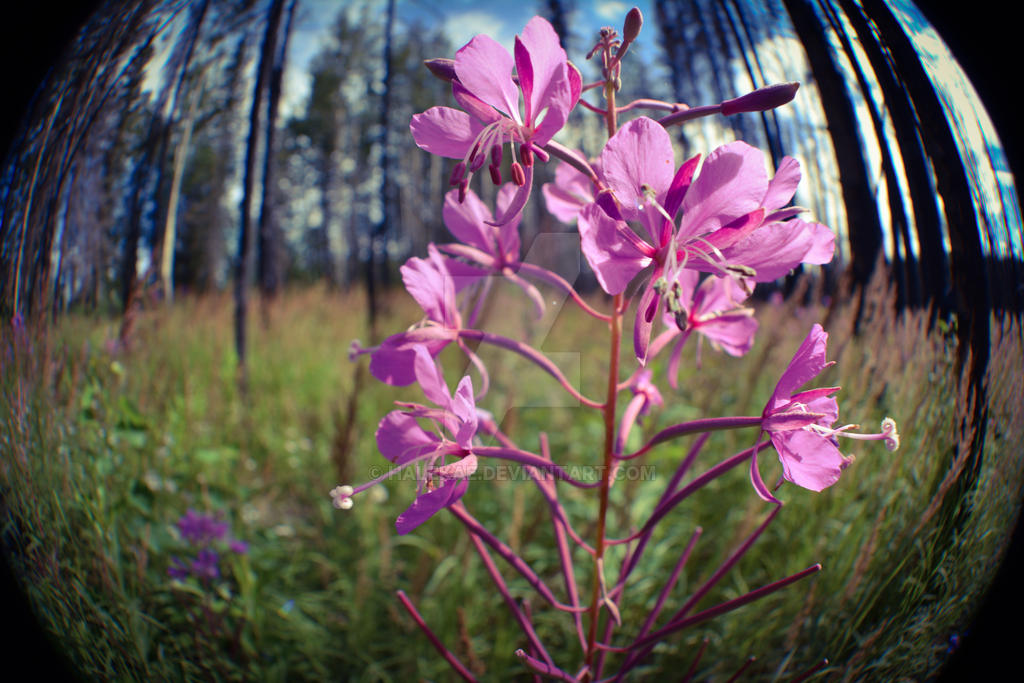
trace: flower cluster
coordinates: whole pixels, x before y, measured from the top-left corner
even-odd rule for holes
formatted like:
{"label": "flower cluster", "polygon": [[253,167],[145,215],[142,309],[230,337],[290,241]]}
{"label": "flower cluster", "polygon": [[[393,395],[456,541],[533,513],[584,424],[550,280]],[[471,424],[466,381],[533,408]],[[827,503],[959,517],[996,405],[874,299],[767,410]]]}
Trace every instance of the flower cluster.
{"label": "flower cluster", "polygon": [[[707,417],[664,427],[637,450],[627,452],[628,437],[643,416],[654,422],[658,408],[681,397],[661,392],[649,364],[667,350],[668,384],[677,391],[684,347],[695,336],[697,370],[703,341],[734,358],[751,350],[759,326],[749,299],[757,284],[775,281],[799,266],[828,264],[835,253],[835,236],[828,227],[802,217],[806,210],[792,204],[802,174],[797,160],[785,156],[771,175],[763,153],[739,140],[678,163],[668,128],[700,116],[762,111],[787,104],[798,91],[795,83],[773,85],[718,104],[698,107],[647,100],[616,107],[623,58],[641,30],[642,17],[636,8],[628,12],[621,37],[611,28],[604,29],[588,58],[599,57],[601,79],[586,85],[546,20],[535,16],[516,39],[512,54],[485,35],[473,38],[450,59],[430,60],[430,70],[449,82],[458,109],[439,105],[413,117],[409,128],[417,145],[427,152],[456,160],[443,206],[443,220],[456,242],[429,246],[427,258],[411,257],[401,269],[403,283],[424,314],[420,321],[371,348],[353,342],[351,359],[368,353],[373,377],[392,386],[418,384],[430,405],[403,402],[381,419],[375,435],[379,451],[393,466],[385,475],[359,485],[340,484],[329,493],[336,509],[352,510],[356,496],[401,471],[415,472],[416,486],[407,509],[395,521],[400,535],[422,529],[431,517],[446,509],[463,524],[529,645],[516,653],[536,673],[566,680],[599,680],[611,654],[620,655],[620,675],[638,665],[660,639],[708,617],[737,607],[817,572],[819,564],[695,615],[688,613],[712,585],[702,587],[656,630],[655,625],[697,537],[696,533],[644,624],[622,646],[613,645],[626,585],[657,525],[692,493],[741,464],[748,464],[754,492],[777,507],[713,575],[715,581],[738,561],[780,509],[775,493],[784,480],[814,492],[835,484],[853,459],[839,450],[839,437],[882,441],[892,450],[900,443],[894,420],[884,418],[880,434],[855,433],[856,424],[837,427],[839,387],[803,388],[826,369],[826,332],[815,324],[781,376],[759,415]],[[487,368],[472,349],[487,344],[537,364],[582,406],[599,412],[605,428],[599,463],[583,463],[599,474],[591,481],[577,479],[541,433],[539,453],[524,449],[480,407],[490,389]],[[601,401],[583,395],[545,354],[524,342],[474,327],[493,276],[511,281],[543,312],[542,286],[558,289],[609,330],[608,393]],[[472,476],[488,458],[523,467],[550,510],[565,589],[561,599],[529,564],[470,514],[463,499]],[[537,164],[552,162],[555,180],[542,188],[547,210],[560,221],[577,224],[583,256],[612,302],[609,312],[596,311],[561,276],[522,259],[519,230]],[[621,464],[663,444],[691,435],[699,435],[648,518],[630,527],[639,530],[618,539],[609,537],[608,494]],[[555,664],[495,566],[490,553],[498,554],[553,608],[571,615],[585,657],[575,675]],[[610,138],[593,161],[554,140],[577,104],[604,117]],[[711,431],[750,428],[754,445],[723,459],[684,485],[683,481]],[[592,544],[581,537],[559,499],[558,484],[596,492],[597,535]],[[440,355],[448,347],[458,347],[480,376],[476,394],[470,374],[462,377],[452,393],[441,372]],[[577,588],[573,554],[585,554],[593,563],[594,589],[588,606]],[[473,676],[427,627],[408,597],[399,592],[402,603],[446,659],[465,679]],[[622,379],[619,353],[624,317],[631,305],[634,368]],[[773,446],[781,463],[780,483],[771,488],[763,481],[757,453]],[[493,209],[469,186],[484,163],[497,190]],[[608,581],[606,548],[629,543],[618,577]],[[209,539],[224,531],[190,519],[186,538]],[[617,114],[641,107],[669,113],[659,119],[641,116],[619,125]],[[581,98],[592,88],[604,92],[604,108]],[[632,395],[619,410],[620,392]],[[204,558],[197,558],[192,569],[202,571]]]}
{"label": "flower cluster", "polygon": [[229,525],[211,516],[198,513],[189,508],[176,524],[179,534],[196,552],[192,559],[183,559],[177,556],[172,557],[172,564],[167,573],[174,579],[183,581],[192,575],[204,582],[210,582],[220,577],[219,562],[221,558],[216,546],[226,546],[228,551],[237,554],[245,554],[248,550],[248,546],[245,542],[228,537]]}

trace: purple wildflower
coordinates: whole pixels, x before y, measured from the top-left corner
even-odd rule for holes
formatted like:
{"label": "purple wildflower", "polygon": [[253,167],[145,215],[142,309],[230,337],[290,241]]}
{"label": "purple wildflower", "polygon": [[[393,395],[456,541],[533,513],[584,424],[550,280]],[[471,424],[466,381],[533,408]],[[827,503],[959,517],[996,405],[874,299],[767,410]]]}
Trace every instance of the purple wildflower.
{"label": "purple wildflower", "polygon": [[[350,509],[353,504],[352,497],[407,467],[414,466],[418,474],[417,494],[411,506],[396,519],[396,529],[401,535],[410,532],[438,511],[458,501],[468,488],[468,478],[477,469],[477,459],[472,450],[472,440],[477,430],[478,420],[471,379],[464,376],[451,395],[438,366],[424,346],[413,348],[415,377],[427,398],[441,409],[410,404],[408,410],[396,410],[389,413],[381,420],[376,433],[378,448],[396,467],[381,477],[354,488],[345,484],[330,491],[334,506],[340,509]],[[419,423],[420,418],[432,420],[438,427],[437,433],[424,430]]]}
{"label": "purple wildflower", "polygon": [[[582,87],[580,74],[568,61],[553,27],[542,17],[533,17],[515,41],[514,56],[490,37],[480,34],[456,52],[454,63],[453,95],[463,111],[439,105],[413,117],[410,126],[415,142],[421,149],[437,155],[460,160],[451,179],[464,197],[471,175],[489,160],[492,179],[498,184],[503,147],[508,144],[513,155],[512,174],[518,189],[511,203],[494,224],[505,224],[520,214],[529,196],[532,179],[532,162],[534,153],[546,160],[547,154],[541,148],[565,125],[569,113],[579,99]],[[522,113],[519,104],[520,91],[524,97]],[[514,68],[517,80],[511,76]]]}
{"label": "purple wildflower", "polygon": [[[889,451],[898,448],[899,440],[895,422],[890,418],[883,419],[881,434],[863,434],[849,432],[858,425],[848,425],[835,429],[831,427],[838,418],[838,404],[832,396],[840,387],[827,387],[796,391],[834,363],[825,361],[828,334],[816,323],[795,354],[779,381],[762,414],[762,429],[768,433],[783,465],[783,478],[809,490],[820,491],[834,484],[852,460],[840,453],[836,436],[865,440],[884,440]],[[755,488],[762,497],[772,500],[759,474],[755,456],[751,464],[751,477]]]}

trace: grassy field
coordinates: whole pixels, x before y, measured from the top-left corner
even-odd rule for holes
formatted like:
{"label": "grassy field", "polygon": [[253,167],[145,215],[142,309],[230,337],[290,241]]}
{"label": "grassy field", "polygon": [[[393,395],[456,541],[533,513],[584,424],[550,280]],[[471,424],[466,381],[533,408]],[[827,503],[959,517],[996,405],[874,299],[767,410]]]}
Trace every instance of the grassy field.
{"label": "grassy field", "polygon": [[[66,316],[48,334],[17,340],[4,325],[0,427],[3,540],[42,622],[59,640],[73,666],[89,679],[345,680],[366,681],[449,680],[454,676],[401,608],[393,592],[405,589],[443,641],[485,680],[527,678],[513,651],[525,643],[456,519],[441,513],[407,537],[395,534],[393,520],[412,501],[413,481],[392,482],[360,496],[351,512],[334,511],[327,491],[339,483],[360,483],[382,460],[373,431],[394,400],[423,400],[417,389],[379,385],[346,359],[352,338],[367,340],[361,295],[311,289],[291,292],[276,303],[266,324],[252,323],[247,392],[239,392],[228,297],[188,299],[140,314],[128,350],[109,352],[120,321]],[[635,675],[685,671],[705,638],[709,641],[697,678],[724,679],[755,654],[747,679],[788,680],[826,657],[831,661],[815,677],[831,680],[925,678],[936,673],[996,569],[1022,495],[1024,415],[1018,398],[1022,352],[1020,327],[994,319],[984,450],[973,460],[971,407],[954,374],[955,348],[941,324],[930,332],[924,314],[887,315],[887,294],[876,290],[859,336],[852,336],[852,307],[807,308],[765,305],[758,313],[761,327],[752,353],[737,361],[705,348],[699,373],[687,349],[678,393],[668,389],[662,364],[653,366],[667,406],[642,424],[646,436],[680,419],[729,414],[758,415],[787,361],[815,321],[830,331],[829,357],[838,361],[820,384],[841,384],[840,419],[874,430],[886,414],[898,420],[903,447],[892,454],[876,443],[844,443],[858,457],[837,484],[819,495],[788,485],[778,492],[787,505],[762,538],[699,606],[708,606],[821,561],[824,571],[777,594],[667,639]],[[678,605],[767,514],[741,466],[702,490],[664,520],[630,586],[622,618],[637,628],[696,525],[705,531],[667,607]],[[591,411],[561,406],[554,382],[506,356],[481,348],[491,370],[492,388],[484,404],[525,447],[535,448],[540,430],[549,434],[555,460],[598,465],[602,424]],[[562,588],[546,508],[533,486],[516,481],[473,481],[465,498],[468,509],[518,552],[554,587]],[[569,375],[578,370],[585,395],[601,395],[605,332],[567,306],[548,314],[533,342],[560,359]],[[222,553],[218,579],[174,581],[168,571],[192,550],[175,525],[188,509],[220,518],[247,550]],[[656,481],[630,481],[613,489],[612,533],[624,533],[654,502],[691,441],[681,440],[653,450],[647,460]],[[534,600],[531,605],[541,637],[558,662],[572,670],[580,659],[570,620]],[[697,473],[750,444],[750,433],[715,433],[698,457]],[[488,327],[519,338],[529,311],[504,302],[491,310]],[[419,314],[408,296],[396,292],[380,329],[404,330]],[[592,538],[595,500],[565,491],[565,503],[579,531]],[[781,470],[772,451],[760,456],[766,481],[773,482]],[[502,566],[515,595],[530,598],[529,586]],[[444,355],[451,386],[463,368],[455,355]]]}

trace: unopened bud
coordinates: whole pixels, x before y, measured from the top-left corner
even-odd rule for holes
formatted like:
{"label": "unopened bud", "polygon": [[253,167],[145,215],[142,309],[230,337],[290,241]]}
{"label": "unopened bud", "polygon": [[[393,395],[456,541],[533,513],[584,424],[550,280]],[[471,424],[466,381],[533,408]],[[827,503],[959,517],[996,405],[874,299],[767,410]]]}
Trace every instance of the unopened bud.
{"label": "unopened bud", "polygon": [[624,22],[623,31],[623,38],[625,42],[631,42],[636,39],[641,29],[643,22],[642,13],[638,7],[633,7],[627,14]]}
{"label": "unopened bud", "polygon": [[500,186],[501,182],[501,175],[500,168],[496,165],[492,164],[488,167],[493,185]]}
{"label": "unopened bud", "polygon": [[454,68],[454,60],[449,58],[437,58],[424,61],[424,65],[438,78],[447,82],[458,80]]}
{"label": "unopened bud", "polygon": [[526,181],[525,173],[522,166],[518,162],[514,162],[511,168],[513,180],[516,186],[522,187]]}
{"label": "unopened bud", "polygon": [[793,100],[800,84],[796,82],[776,84],[760,88],[752,92],[736,98],[721,103],[721,113],[727,116],[739,113],[766,111],[786,104]]}

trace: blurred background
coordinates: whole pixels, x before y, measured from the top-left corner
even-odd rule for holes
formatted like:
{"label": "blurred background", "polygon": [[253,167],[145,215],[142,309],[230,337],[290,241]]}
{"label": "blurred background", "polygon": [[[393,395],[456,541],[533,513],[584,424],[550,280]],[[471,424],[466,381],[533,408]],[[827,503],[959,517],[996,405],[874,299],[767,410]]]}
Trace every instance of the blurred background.
{"label": "blurred background", "polygon": [[[332,302],[359,323],[338,326],[331,364],[342,364],[350,336],[381,334],[376,318],[393,311],[398,268],[409,256],[424,255],[427,243],[449,241],[439,212],[452,163],[417,150],[407,130],[410,116],[436,104],[452,104],[449,87],[422,68],[423,59],[451,55],[476,33],[487,32],[507,46],[533,13],[549,18],[587,82],[597,73],[584,58],[603,25],[620,26],[629,4],[572,0],[529,3],[285,0],[148,0],[30,6],[30,21],[4,24],[4,142],[0,184],[0,312],[8,335],[16,317],[35,335],[73,319],[99,321],[92,348],[118,358],[153,343],[155,321],[203,301],[219,301],[230,364],[227,375],[245,375],[248,355],[260,353],[260,331],[289,318],[291,302],[313,290],[329,316]],[[836,299],[851,300],[850,333],[873,320],[921,319],[921,332],[899,338],[911,345],[941,332],[950,340],[948,374],[957,384],[934,389],[973,397],[964,415],[969,462],[960,462],[954,496],[967,501],[983,478],[986,447],[1011,459],[1011,479],[1021,472],[1010,425],[1000,446],[982,436],[993,427],[993,402],[1020,400],[1020,365],[1013,366],[1000,395],[988,380],[997,340],[1017,336],[1023,295],[1021,214],[1014,179],[1020,163],[1015,94],[1007,69],[1016,66],[1011,31],[995,10],[916,6],[905,0],[655,0],[642,4],[645,26],[624,70],[620,103],[642,96],[695,105],[716,103],[773,82],[801,81],[795,102],[774,112],[702,119],[672,131],[682,156],[740,138],[765,150],[774,165],[786,154],[800,159],[805,174],[795,201],[837,232],[837,260],[823,268],[795,274],[757,293],[763,299],[776,290],[806,306],[827,306]],[[579,110],[559,140],[594,157],[603,145],[602,124]],[[524,252],[542,234],[571,232],[534,201],[523,223]],[[953,510],[944,534],[970,525],[971,514]],[[975,588],[965,612],[973,615],[994,572]],[[1004,555],[1015,511],[1000,530],[996,559]],[[967,636],[965,652],[1007,641]],[[584,267],[578,288],[593,293],[595,283]],[[351,413],[345,419],[375,424],[376,416]],[[344,402],[356,393],[350,386],[329,399]],[[554,177],[551,166],[538,172],[537,185]],[[580,256],[570,251],[550,258],[571,263]],[[1000,605],[1016,599],[1002,585]]]}

